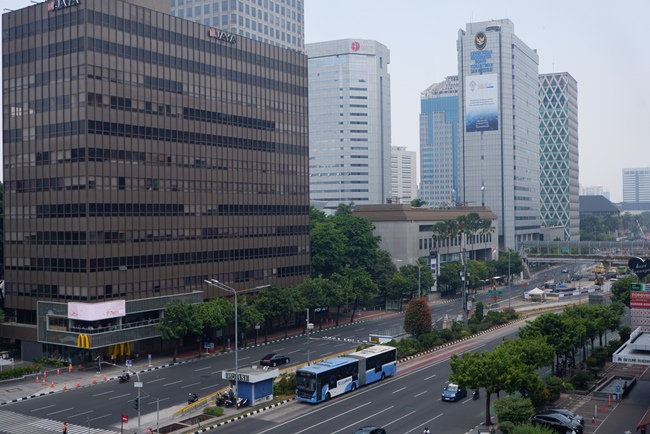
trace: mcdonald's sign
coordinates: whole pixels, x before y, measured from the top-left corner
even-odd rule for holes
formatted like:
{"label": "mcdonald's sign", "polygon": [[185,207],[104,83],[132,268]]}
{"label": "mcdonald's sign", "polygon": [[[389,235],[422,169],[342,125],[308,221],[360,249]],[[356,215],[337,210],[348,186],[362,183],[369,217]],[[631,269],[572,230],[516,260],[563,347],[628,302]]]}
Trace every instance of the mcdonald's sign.
{"label": "mcdonald's sign", "polygon": [[86,348],[90,349],[90,339],[88,335],[86,334],[79,334],[77,340],[77,347],[82,348]]}

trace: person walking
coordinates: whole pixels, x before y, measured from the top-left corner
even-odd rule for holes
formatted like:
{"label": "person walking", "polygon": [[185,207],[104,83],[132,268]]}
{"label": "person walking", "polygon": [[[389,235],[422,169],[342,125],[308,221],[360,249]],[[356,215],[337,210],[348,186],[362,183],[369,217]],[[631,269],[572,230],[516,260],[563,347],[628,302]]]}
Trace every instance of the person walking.
{"label": "person walking", "polygon": [[151,426],[147,427],[146,434],[153,434],[151,427],[149,427]]}
{"label": "person walking", "polygon": [[62,434],[67,434],[67,422],[64,422],[63,425],[62,430]]}

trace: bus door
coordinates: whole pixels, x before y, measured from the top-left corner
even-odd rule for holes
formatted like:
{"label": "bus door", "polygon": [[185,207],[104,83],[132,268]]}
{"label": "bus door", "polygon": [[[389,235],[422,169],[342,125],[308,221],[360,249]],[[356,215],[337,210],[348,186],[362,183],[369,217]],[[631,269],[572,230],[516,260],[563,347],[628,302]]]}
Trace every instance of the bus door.
{"label": "bus door", "polygon": [[359,359],[358,362],[359,370],[358,374],[359,386],[362,386],[366,384],[366,359]]}

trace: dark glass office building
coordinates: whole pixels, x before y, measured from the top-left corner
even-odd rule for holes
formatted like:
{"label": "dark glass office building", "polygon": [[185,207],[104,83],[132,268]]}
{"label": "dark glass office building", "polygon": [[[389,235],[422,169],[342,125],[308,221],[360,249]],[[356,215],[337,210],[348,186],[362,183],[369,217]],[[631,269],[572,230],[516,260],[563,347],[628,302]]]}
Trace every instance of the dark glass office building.
{"label": "dark glass office building", "polygon": [[271,284],[286,286],[297,284],[309,275],[309,225],[307,57],[303,54],[238,36],[140,6],[138,1],[56,0],[3,14],[3,105],[5,312],[10,321],[2,326],[1,334],[22,340],[24,356],[51,353],[67,357],[82,347],[103,355],[128,341],[133,351],[146,349],[148,339],[160,335],[155,325],[169,299],[181,297],[193,303],[225,294],[203,283],[211,277],[239,290]]}

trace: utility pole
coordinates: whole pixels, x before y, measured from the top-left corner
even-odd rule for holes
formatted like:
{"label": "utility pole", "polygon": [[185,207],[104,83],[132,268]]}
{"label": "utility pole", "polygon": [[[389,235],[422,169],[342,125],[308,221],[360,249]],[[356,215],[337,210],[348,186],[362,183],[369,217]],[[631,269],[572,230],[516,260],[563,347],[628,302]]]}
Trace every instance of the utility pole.
{"label": "utility pole", "polygon": [[308,307],[307,312],[306,326],[307,344],[307,364],[309,367],[310,363],[310,331],[313,327],[313,325],[309,320],[309,311],[310,309]]}
{"label": "utility pole", "polygon": [[511,249],[508,249],[508,303],[509,301],[508,306],[510,309],[511,305]]}
{"label": "utility pole", "polygon": [[466,250],[463,242],[463,247],[461,253],[462,269],[461,273],[462,287],[462,297],[463,319],[465,328],[469,327],[468,326],[468,319],[467,304],[468,300],[467,293],[467,278],[468,274],[467,271]]}

